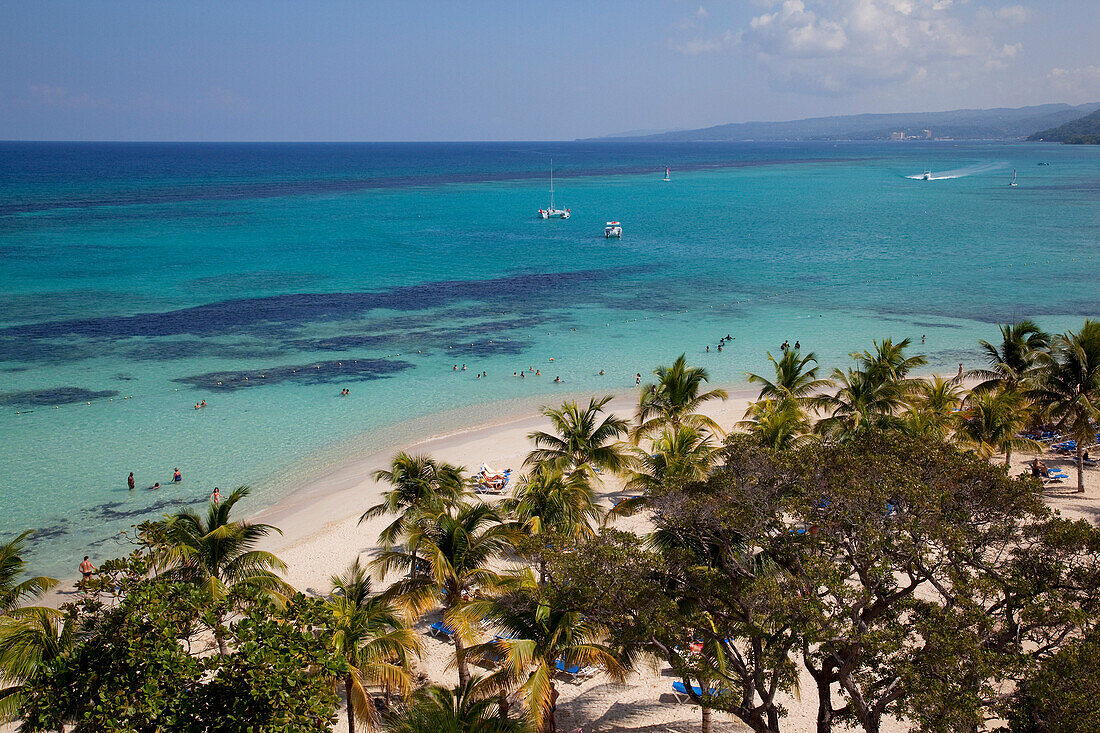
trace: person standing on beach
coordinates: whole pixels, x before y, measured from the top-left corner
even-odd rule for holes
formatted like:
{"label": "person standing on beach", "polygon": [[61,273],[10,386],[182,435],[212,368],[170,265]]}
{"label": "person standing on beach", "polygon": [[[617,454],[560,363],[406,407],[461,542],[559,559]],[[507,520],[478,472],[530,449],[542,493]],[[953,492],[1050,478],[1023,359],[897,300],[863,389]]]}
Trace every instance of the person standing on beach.
{"label": "person standing on beach", "polygon": [[90,561],[88,556],[84,556],[83,560],[79,565],[79,570],[82,576],[82,578],[79,584],[81,588],[93,575],[98,570]]}
{"label": "person standing on beach", "polygon": [[133,472],[130,472],[127,481],[128,487],[131,491],[135,488],[135,480]]}

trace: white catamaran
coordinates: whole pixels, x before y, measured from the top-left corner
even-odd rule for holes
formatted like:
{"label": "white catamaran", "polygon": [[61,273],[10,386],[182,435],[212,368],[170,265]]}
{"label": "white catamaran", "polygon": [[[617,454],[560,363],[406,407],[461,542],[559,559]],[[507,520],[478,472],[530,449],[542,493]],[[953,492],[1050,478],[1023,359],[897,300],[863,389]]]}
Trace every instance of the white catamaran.
{"label": "white catamaran", "polygon": [[552,159],[550,160],[550,203],[548,208],[539,210],[539,216],[543,219],[555,218],[568,219],[570,216],[570,209],[556,209],[554,203],[553,172]]}

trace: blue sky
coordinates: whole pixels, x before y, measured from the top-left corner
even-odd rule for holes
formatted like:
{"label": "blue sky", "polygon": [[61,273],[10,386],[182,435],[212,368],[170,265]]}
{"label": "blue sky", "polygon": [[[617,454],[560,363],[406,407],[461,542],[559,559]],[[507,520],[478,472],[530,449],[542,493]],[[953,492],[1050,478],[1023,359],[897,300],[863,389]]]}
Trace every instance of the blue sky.
{"label": "blue sky", "polygon": [[0,139],[219,140],[470,140],[569,139],[637,129],[659,129],[837,114],[1100,101],[1100,1],[1096,0],[701,0],[510,2],[433,2],[365,0],[361,2],[212,2],[0,0]]}

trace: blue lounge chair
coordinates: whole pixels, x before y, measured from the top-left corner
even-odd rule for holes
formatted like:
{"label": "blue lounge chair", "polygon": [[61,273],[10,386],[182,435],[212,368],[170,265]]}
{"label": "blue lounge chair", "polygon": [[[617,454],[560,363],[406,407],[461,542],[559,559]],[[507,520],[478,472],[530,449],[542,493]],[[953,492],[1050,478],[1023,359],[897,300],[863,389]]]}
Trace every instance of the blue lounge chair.
{"label": "blue lounge chair", "polygon": [[563,660],[559,659],[556,662],[556,667],[558,671],[575,678],[583,678],[591,675],[595,671],[590,667],[583,667],[576,665],[566,665]]}
{"label": "blue lounge chair", "polygon": [[453,636],[454,632],[452,628],[445,626],[444,622],[435,622],[429,626],[429,633],[434,636],[451,640]]}
{"label": "blue lounge chair", "polygon": [[[673,694],[678,702],[685,702],[692,699],[685,686],[680,680],[673,683]],[[701,687],[693,684],[692,689],[696,696],[702,697],[703,693]],[[720,691],[712,687],[709,691],[709,695],[717,695]]]}

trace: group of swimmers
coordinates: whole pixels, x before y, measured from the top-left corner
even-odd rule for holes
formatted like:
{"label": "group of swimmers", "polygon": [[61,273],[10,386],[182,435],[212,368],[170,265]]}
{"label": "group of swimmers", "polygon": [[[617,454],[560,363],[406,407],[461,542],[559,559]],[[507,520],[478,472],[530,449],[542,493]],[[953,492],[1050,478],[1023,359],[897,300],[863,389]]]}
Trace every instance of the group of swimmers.
{"label": "group of swimmers", "polygon": [[[178,483],[182,482],[182,471],[177,467],[173,469],[172,483]],[[133,472],[130,472],[127,479],[127,485],[129,490],[135,490],[136,482]],[[159,490],[161,486],[158,481],[148,488],[151,490]]]}
{"label": "group of swimmers", "polygon": [[[781,350],[785,352],[789,350],[791,347],[788,341],[785,340],[781,346]],[[797,351],[800,350],[800,343],[797,339],[793,348]]]}
{"label": "group of swimmers", "polygon": [[349,396],[350,394],[350,389],[346,388],[342,388],[344,389],[341,389],[341,396]]}
{"label": "group of swimmers", "polygon": [[206,407],[207,405],[208,404],[204,401],[206,400],[202,400],[196,404],[194,409],[198,410]]}
{"label": "group of swimmers", "polygon": [[[720,352],[723,350],[723,346],[728,342],[733,340],[733,337],[728,334],[724,337],[720,338],[717,347],[717,351]],[[706,352],[709,353],[710,351],[710,347],[708,344],[706,347]]]}

